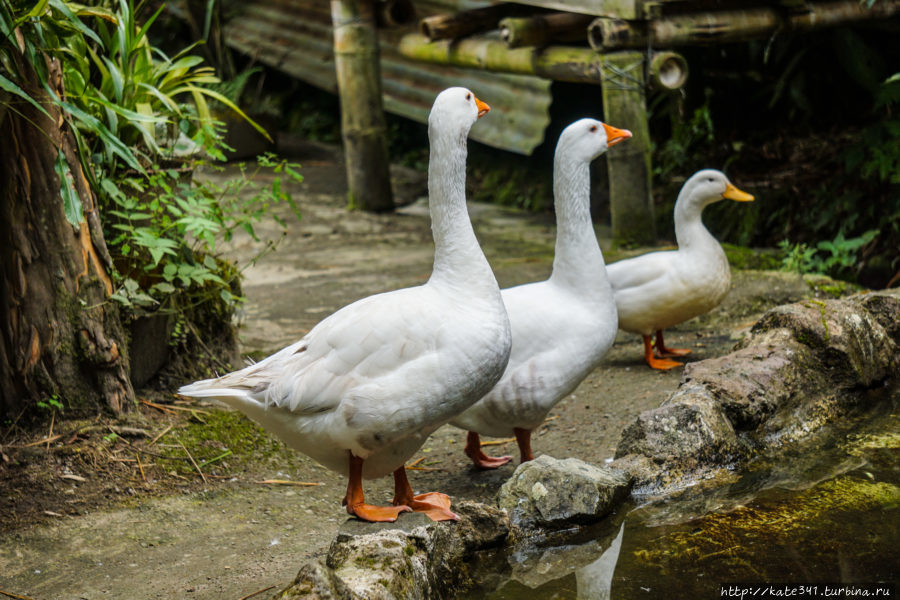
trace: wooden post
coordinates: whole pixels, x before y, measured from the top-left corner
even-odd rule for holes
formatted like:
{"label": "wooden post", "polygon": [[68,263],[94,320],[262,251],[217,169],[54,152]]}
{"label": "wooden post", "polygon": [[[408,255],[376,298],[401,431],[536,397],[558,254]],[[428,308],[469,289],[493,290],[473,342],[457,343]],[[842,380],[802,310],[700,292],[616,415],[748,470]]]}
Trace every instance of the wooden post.
{"label": "wooden post", "polygon": [[342,131],[348,186],[349,207],[375,211],[386,211],[394,208],[390,179],[385,120],[382,103],[381,80],[376,22],[375,4],[373,0],[332,0],[331,9],[334,32],[335,67],[342,112]]}
{"label": "wooden post", "polygon": [[651,152],[645,96],[644,57],[641,52],[619,52],[603,55],[603,75],[602,88],[604,119],[607,123],[616,127],[629,129],[633,135],[631,139],[610,149],[607,154],[609,180],[611,223],[614,243],[630,245],[636,244],[647,245],[655,242],[655,229],[651,187]]}

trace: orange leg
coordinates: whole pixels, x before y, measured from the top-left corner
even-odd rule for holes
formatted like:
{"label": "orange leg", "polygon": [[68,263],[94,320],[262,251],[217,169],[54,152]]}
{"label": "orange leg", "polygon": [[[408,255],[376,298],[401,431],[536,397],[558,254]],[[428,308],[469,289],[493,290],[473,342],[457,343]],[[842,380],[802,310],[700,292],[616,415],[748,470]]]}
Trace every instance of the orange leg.
{"label": "orange leg", "polygon": [[410,507],[402,504],[389,507],[382,507],[366,504],[362,488],[362,470],[363,460],[350,454],[349,477],[347,492],[343,502],[348,513],[366,521],[377,522],[395,522],[399,513],[412,511]]}
{"label": "orange leg", "polygon": [[665,370],[680,366],[683,366],[679,362],[663,358],[657,358],[654,356],[651,338],[648,334],[643,336],[644,348],[644,357],[645,361],[651,368]]}
{"label": "orange leg", "polygon": [[518,428],[513,429],[520,451],[520,462],[522,463],[530,461],[534,459],[530,444],[531,434],[531,430]]}
{"label": "orange leg", "polygon": [[667,348],[664,343],[662,330],[656,330],[656,341],[655,348],[657,356],[663,358],[680,357],[691,353],[691,350],[686,348]]}
{"label": "orange leg", "polygon": [[480,439],[478,433],[470,431],[467,435],[467,441],[465,449],[465,454],[470,457],[476,467],[483,470],[494,469],[507,463],[511,460],[512,456],[492,457],[487,455],[481,450]]}
{"label": "orange leg", "polygon": [[405,472],[405,468],[401,467],[394,471],[394,481],[395,493],[393,504],[401,506],[409,507],[416,512],[423,512],[434,521],[458,520],[458,516],[450,510],[450,499],[445,493],[433,492],[414,496]]}

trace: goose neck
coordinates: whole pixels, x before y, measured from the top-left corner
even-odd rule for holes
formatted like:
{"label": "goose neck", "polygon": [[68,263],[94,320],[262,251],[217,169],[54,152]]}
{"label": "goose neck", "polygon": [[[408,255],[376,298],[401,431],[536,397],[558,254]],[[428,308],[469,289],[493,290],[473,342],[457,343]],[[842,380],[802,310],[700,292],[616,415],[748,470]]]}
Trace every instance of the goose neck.
{"label": "goose neck", "polygon": [[562,154],[556,157],[554,163],[554,191],[557,231],[552,280],[572,286],[598,285],[607,284],[604,261],[591,220],[590,207],[590,164],[583,160],[572,160]]}
{"label": "goose neck", "polygon": [[706,204],[700,200],[690,195],[685,195],[683,191],[677,199],[674,214],[676,240],[679,249],[688,250],[694,248],[705,247],[711,244],[718,245],[718,243],[706,228],[702,221],[702,212]]}
{"label": "goose neck", "polygon": [[428,176],[429,204],[435,248],[434,270],[431,281],[463,281],[473,285],[479,281],[486,281],[496,287],[496,281],[475,236],[467,210],[465,192],[465,172],[467,152],[465,131],[459,136],[432,130]]}

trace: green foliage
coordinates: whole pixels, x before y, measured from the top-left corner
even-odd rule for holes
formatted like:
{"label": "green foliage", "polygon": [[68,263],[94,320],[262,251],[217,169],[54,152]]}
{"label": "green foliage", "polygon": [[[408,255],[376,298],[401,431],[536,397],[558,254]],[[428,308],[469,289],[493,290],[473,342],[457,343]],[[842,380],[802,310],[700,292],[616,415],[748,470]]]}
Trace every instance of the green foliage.
{"label": "green foliage", "polygon": [[[273,203],[287,202],[299,217],[298,207],[284,188],[283,176],[297,182],[302,181],[297,165],[266,154],[258,157],[255,169],[240,163],[237,175],[221,186],[207,180],[192,181],[189,172],[167,169],[152,172],[148,177],[128,177],[117,183],[105,179],[103,186],[110,203],[105,212],[111,250],[119,271],[120,286],[111,298],[125,305],[153,309],[181,293],[191,305],[211,295],[216,295],[229,306],[242,299],[231,293],[231,282],[238,272],[224,273],[222,263],[214,258],[217,242],[230,240],[236,230],[246,231],[254,240],[260,241],[253,226],[268,215]],[[268,186],[260,187],[253,182],[263,168],[275,174]]]}
{"label": "green foliage", "polygon": [[506,206],[513,206],[533,211],[547,210],[552,204],[551,182],[537,177],[538,173],[530,169],[511,169],[496,163],[485,167],[474,167],[472,173],[472,180],[474,187],[470,190],[471,198],[476,201],[497,203]]}
{"label": "green foliage", "polygon": [[828,275],[834,278],[852,281],[856,280],[855,268],[858,264],[861,250],[873,240],[879,234],[879,230],[869,230],[859,237],[845,238],[843,232],[839,232],[835,239],[821,241],[813,248],[804,243],[793,243],[783,239],[779,246],[783,254],[782,263],[782,269],[803,274],[817,274]]}
{"label": "green foliage", "polygon": [[56,411],[60,411],[64,410],[64,406],[61,400],[57,394],[54,394],[49,397],[37,402],[37,407],[43,410],[49,411],[51,412]]}
{"label": "green foliage", "polygon": [[671,134],[662,145],[654,148],[654,176],[666,180],[675,175],[685,176],[702,167],[698,162],[698,158],[705,157],[714,144],[715,132],[710,105],[713,90],[705,89],[705,102],[692,111],[690,118],[686,119],[681,118],[680,104],[669,95],[657,97],[667,103],[671,129]]}
{"label": "green foliage", "polygon": [[[66,44],[55,51],[64,63],[64,77],[69,102],[98,121],[114,136],[140,157],[145,165],[177,151],[186,152],[177,144],[190,140],[206,149],[216,144],[206,133],[215,125],[209,105],[210,100],[223,104],[243,117],[268,138],[267,133],[251,120],[231,101],[213,87],[221,83],[211,67],[203,66],[203,58],[188,53],[194,46],[189,46],[171,58],[149,42],[148,31],[162,11],[162,6],[143,23],[138,23],[132,0],[118,0],[115,13],[93,15],[94,35],[70,36],[60,40]],[[95,163],[103,164],[109,174],[115,173],[119,164],[110,154],[108,141],[91,134],[92,142],[89,147]],[[82,122],[81,130],[94,135],[97,130],[93,123]],[[105,154],[99,161],[97,155]]]}
{"label": "green foliage", "polygon": [[[242,166],[237,177],[223,185],[193,180],[190,172],[212,160],[224,160],[221,125],[215,118],[211,103],[246,116],[227,96],[213,70],[187,48],[170,57],[150,42],[147,34],[162,8],[141,22],[137,17],[140,8],[130,0],[116,0],[104,6],[84,6],[60,0],[43,0],[29,4],[0,0],[0,111],[15,111],[26,101],[39,108],[22,64],[33,66],[52,101],[58,105],[76,139],[81,164],[98,201],[105,238],[117,272],[111,274],[117,288],[111,298],[134,314],[162,310],[178,312],[179,338],[174,343],[187,347],[184,337],[200,314],[229,324],[234,304],[240,301],[237,269],[215,255],[219,244],[240,229],[258,240],[254,225],[266,217],[274,203],[287,202],[297,211],[284,183],[302,180],[297,166],[269,155],[261,156],[254,168]],[[83,221],[82,206],[72,186],[72,174],[62,153],[55,162],[65,217],[76,227]],[[57,97],[49,84],[48,57],[60,61],[65,97]],[[273,174],[264,187],[253,182],[262,169]],[[24,52],[13,32],[18,27]]]}

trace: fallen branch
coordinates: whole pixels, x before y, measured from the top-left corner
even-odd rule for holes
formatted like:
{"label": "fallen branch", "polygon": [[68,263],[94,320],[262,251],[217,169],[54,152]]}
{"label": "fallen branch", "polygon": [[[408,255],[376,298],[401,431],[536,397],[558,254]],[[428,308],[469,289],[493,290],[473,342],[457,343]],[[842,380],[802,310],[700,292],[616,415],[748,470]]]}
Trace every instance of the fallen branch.
{"label": "fallen branch", "polygon": [[7,446],[13,448],[26,448],[40,445],[45,443],[49,443],[57,440],[62,438],[64,434],[57,434],[50,438],[44,438],[27,444],[21,445],[13,445]]}
{"label": "fallen branch", "polygon": [[507,438],[496,440],[482,441],[481,446],[499,445],[517,441],[515,437],[511,438]]}
{"label": "fallen branch", "polygon": [[144,404],[162,411],[177,411],[192,412],[207,414],[211,414],[210,411],[189,407],[184,407],[172,405],[164,405],[149,401],[144,399],[140,399],[140,402]]}
{"label": "fallen branch", "polygon": [[46,443],[46,449],[49,450],[50,443],[49,438],[51,438],[53,434],[53,429],[55,421],[55,411],[51,413],[51,421],[48,433],[46,437],[48,441]]}
{"label": "fallen branch", "polygon": [[205,483],[208,484],[208,480],[191,454],[183,444],[180,441],[179,444],[185,452],[193,465]]}
{"label": "fallen branch", "polygon": [[302,486],[320,486],[325,484],[317,482],[297,482],[288,480],[269,479],[261,481],[253,482],[259,484],[285,485]]}
{"label": "fallen branch", "polygon": [[[4,591],[5,590],[0,590],[0,594],[12,598],[19,600],[34,600],[33,598]],[[243,600],[245,599],[240,599]]]}
{"label": "fallen branch", "polygon": [[173,425],[169,425],[165,430],[158,435],[152,440],[150,441],[148,445],[152,446],[153,445],[169,432],[173,427]]}
{"label": "fallen branch", "polygon": [[[421,457],[410,463],[404,466],[408,470],[431,471],[442,471],[446,469],[440,468],[436,468],[424,466],[418,466],[426,457]],[[428,464],[436,464],[441,461],[435,461]]]}
{"label": "fallen branch", "polygon": [[240,600],[246,600],[254,596],[255,596],[272,589],[276,587],[275,585],[272,585],[265,588],[259,590],[250,594],[246,595],[239,599]]}
{"label": "fallen branch", "polygon": [[147,482],[146,478],[142,464],[139,457],[139,453],[135,453],[135,458],[137,462],[141,476],[143,482]]}
{"label": "fallen branch", "polygon": [[111,425],[94,425],[81,428],[78,433],[95,433],[107,430],[117,434],[118,435],[126,435],[138,437],[150,437],[151,433],[144,429],[132,427]]}

